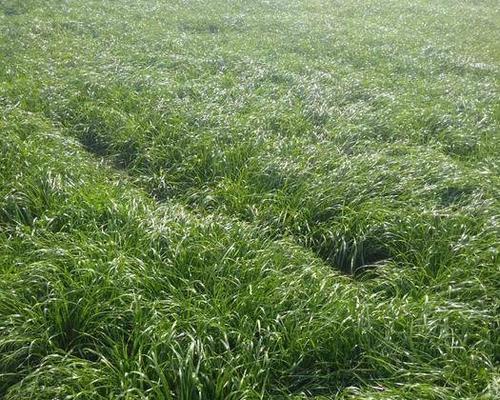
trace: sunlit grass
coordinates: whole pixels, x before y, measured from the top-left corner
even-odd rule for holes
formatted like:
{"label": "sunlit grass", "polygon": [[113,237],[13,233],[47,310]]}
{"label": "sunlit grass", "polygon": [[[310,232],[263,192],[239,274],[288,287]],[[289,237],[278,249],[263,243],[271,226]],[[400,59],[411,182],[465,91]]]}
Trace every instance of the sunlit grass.
{"label": "sunlit grass", "polygon": [[7,399],[263,399],[271,398],[492,399],[499,396],[499,246],[498,225],[500,189],[498,171],[500,105],[498,98],[500,15],[495,1],[270,1],[25,1],[0,1],[0,397]]}

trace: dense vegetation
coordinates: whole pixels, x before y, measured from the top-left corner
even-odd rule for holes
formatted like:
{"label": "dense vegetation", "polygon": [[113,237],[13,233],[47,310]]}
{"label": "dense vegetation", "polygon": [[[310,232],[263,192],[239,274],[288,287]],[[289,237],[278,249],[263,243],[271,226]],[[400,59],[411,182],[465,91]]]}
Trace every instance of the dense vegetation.
{"label": "dense vegetation", "polygon": [[500,395],[499,281],[500,149],[499,124],[500,12],[497,1],[353,0],[198,0],[0,0],[0,399],[328,399],[493,399]]}

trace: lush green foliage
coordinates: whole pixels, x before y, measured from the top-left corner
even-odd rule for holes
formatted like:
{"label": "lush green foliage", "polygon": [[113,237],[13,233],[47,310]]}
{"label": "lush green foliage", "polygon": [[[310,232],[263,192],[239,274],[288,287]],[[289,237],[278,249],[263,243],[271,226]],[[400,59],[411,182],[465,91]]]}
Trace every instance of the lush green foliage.
{"label": "lush green foliage", "polygon": [[500,137],[499,67],[500,13],[496,1],[248,0],[120,0],[0,0],[0,399],[280,399],[284,398],[443,399],[491,399],[499,397],[499,293]]}

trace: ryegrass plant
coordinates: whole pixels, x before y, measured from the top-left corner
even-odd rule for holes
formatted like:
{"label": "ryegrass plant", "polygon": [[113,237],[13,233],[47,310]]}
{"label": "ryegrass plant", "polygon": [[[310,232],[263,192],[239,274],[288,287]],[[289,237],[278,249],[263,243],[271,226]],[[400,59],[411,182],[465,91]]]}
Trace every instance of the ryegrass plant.
{"label": "ryegrass plant", "polygon": [[2,0],[0,10],[0,399],[279,399],[283,398],[450,399],[491,399],[499,397],[499,251],[498,218],[500,210],[498,86],[500,15],[495,1],[284,1],[78,1]]}

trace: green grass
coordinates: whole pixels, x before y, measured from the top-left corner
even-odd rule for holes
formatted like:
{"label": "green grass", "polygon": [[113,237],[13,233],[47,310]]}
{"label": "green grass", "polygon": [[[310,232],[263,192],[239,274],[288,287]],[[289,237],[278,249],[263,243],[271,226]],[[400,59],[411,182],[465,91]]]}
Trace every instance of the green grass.
{"label": "green grass", "polygon": [[262,1],[0,0],[0,399],[57,399],[494,399],[500,396],[499,282],[500,152],[500,13],[496,1],[366,1],[300,0]]}

